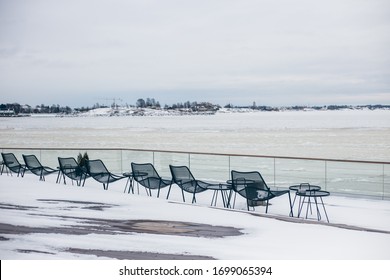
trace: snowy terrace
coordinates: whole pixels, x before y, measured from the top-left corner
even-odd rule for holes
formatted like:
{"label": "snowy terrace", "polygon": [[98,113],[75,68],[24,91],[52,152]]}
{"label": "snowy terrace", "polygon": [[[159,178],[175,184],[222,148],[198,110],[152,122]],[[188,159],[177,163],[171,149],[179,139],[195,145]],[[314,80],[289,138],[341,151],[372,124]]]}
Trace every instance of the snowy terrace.
{"label": "snowy terrace", "polygon": [[[170,198],[166,200],[167,189],[163,189],[160,198],[147,196],[142,187],[133,194],[124,193],[126,178],[111,184],[108,190],[103,190],[102,185],[89,177],[84,187],[68,184],[56,184],[56,175],[49,175],[43,183],[38,177],[27,173],[23,178],[4,174],[0,177],[1,216],[0,221],[0,259],[209,259],[252,259],[390,259],[390,236],[389,163],[327,161],[311,159],[257,157],[247,156],[135,150],[54,150],[27,150],[7,149],[2,152],[13,152],[20,159],[22,154],[35,153],[43,164],[55,167],[57,157],[77,156],[78,152],[88,152],[90,159],[101,158],[110,170],[117,173],[129,171],[130,162],[152,162],[163,177],[169,177],[169,164],[189,166],[196,178],[223,182],[229,179],[229,170],[259,170],[272,189],[277,186],[286,189],[290,185],[302,182],[316,183],[331,193],[324,201],[330,222],[318,221],[314,212],[306,218],[289,217],[288,198],[284,196],[271,200],[269,213],[265,215],[265,207],[257,207],[255,211],[247,212],[245,200],[238,198],[234,209],[225,209],[219,199],[215,208],[210,206],[212,192],[207,191],[198,195],[196,204],[190,204],[188,195],[186,204],[182,202],[180,188],[173,186]],[[315,250],[302,250],[302,241],[315,244]],[[293,213],[297,214],[297,204]]]}

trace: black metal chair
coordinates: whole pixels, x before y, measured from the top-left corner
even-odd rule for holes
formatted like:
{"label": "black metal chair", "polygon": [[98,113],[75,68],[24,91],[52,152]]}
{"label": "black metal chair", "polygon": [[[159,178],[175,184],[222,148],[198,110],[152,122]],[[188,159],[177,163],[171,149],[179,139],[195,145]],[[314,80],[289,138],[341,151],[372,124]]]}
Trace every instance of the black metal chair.
{"label": "black metal chair", "polygon": [[[196,196],[195,198],[196,193],[199,193],[207,190],[209,186],[213,185],[213,184],[198,180],[196,180],[187,166],[175,166],[169,165],[172,176],[172,181],[181,188],[182,192],[183,202],[185,202],[185,198],[184,193],[185,192],[191,193],[193,197],[192,199],[192,203],[196,202]],[[168,200],[170,192],[171,185],[168,192],[167,198]]]}
{"label": "black metal chair", "polygon": [[1,171],[1,175],[3,172],[5,167],[6,169],[7,167],[7,171],[9,170],[12,175],[12,172],[17,173],[17,176],[21,175],[21,177],[23,177],[26,170],[26,166],[21,164],[13,153],[1,153],[2,155],[3,161],[3,165]]}
{"label": "black metal chair", "polygon": [[42,165],[35,155],[22,155],[27,168],[29,171],[38,176],[41,181],[45,181],[45,176],[59,171],[58,169],[54,169],[50,167]]}
{"label": "black metal chair", "polygon": [[75,180],[78,186],[82,185],[83,187],[87,177],[89,177],[86,167],[81,167],[73,157],[65,158],[58,157],[59,167],[59,171],[57,179],[58,184],[61,180],[61,176],[63,179],[65,185],[66,181],[65,177],[67,177],[72,180],[72,185]]}
{"label": "black metal chair", "polygon": [[282,195],[288,194],[290,207],[290,216],[293,216],[292,206],[290,192],[289,190],[271,190],[267,185],[265,181],[259,172],[255,171],[247,172],[241,172],[233,170],[231,172],[232,184],[233,190],[239,194],[246,199],[248,211],[252,207],[263,205],[264,202],[266,202],[266,213],[268,212],[269,200]]}
{"label": "black metal chair", "polygon": [[160,189],[171,185],[172,180],[163,179],[158,173],[154,167],[151,163],[138,164],[132,162],[131,165],[132,171],[132,175],[135,181],[141,185],[146,188],[148,195],[152,196],[151,190],[158,189],[157,196],[159,198]]}
{"label": "black metal chair", "polygon": [[90,176],[97,181],[103,184],[103,189],[107,190],[110,183],[117,181],[121,179],[128,178],[126,177],[121,175],[117,175],[108,171],[108,170],[104,164],[103,161],[98,159],[99,160],[88,160],[86,161],[87,171]]}

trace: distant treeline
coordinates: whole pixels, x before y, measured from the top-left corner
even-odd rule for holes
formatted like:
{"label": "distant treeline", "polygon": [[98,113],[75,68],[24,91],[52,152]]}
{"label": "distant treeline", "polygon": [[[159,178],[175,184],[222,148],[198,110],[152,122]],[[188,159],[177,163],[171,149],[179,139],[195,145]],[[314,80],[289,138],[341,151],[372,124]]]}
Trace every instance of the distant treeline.
{"label": "distant treeline", "polygon": [[162,109],[168,110],[185,109],[196,112],[199,111],[217,111],[221,106],[213,104],[209,102],[193,102],[187,101],[183,103],[181,102],[170,105],[166,105],[162,108],[159,101],[157,101],[153,98],[148,98],[145,100],[141,98],[136,101],[136,105],[120,104],[113,102],[110,106],[104,105],[97,103],[90,107],[71,108],[68,106],[62,106],[58,104],[54,104],[50,106],[43,104],[33,107],[27,104],[26,105],[22,105],[18,103],[12,103],[0,104],[0,113],[9,115],[14,114],[16,115],[21,114],[69,114],[82,112],[86,112],[94,109],[101,108],[105,108],[112,107],[110,108],[126,107],[130,108],[131,107],[143,108]]}
{"label": "distant treeline", "polygon": [[[89,111],[90,110],[100,108],[108,108],[108,106],[97,103],[90,107],[72,108],[68,106],[63,106],[54,104],[50,106],[45,104],[37,105],[35,107],[28,105],[22,105],[18,103],[8,103],[4,104],[0,104],[0,114],[3,115],[34,114],[69,114]],[[153,98],[146,98],[146,100],[142,98],[137,100],[135,105],[121,104],[120,105],[115,102],[110,105],[111,108],[124,107],[128,107],[147,108],[163,110],[185,110],[197,112],[200,111],[216,111],[223,107],[219,105],[208,102],[191,102],[189,101],[177,103],[170,105],[161,106],[159,101],[157,101]],[[230,104],[225,105],[224,108],[235,109],[249,109],[263,111],[295,110],[295,111],[304,110],[331,110],[354,109],[362,109],[364,108],[373,110],[378,109],[390,109],[390,105],[383,105],[379,104],[375,105],[336,105],[314,106],[291,106],[285,107],[259,106],[258,107],[254,101],[252,105],[244,106],[237,106]]]}
{"label": "distant treeline", "polygon": [[255,104],[251,106],[234,106],[230,104],[229,104],[224,107],[227,108],[244,108],[257,110],[264,111],[272,111],[289,110],[293,111],[312,110],[332,110],[355,109],[364,109],[364,108],[372,110],[379,109],[390,109],[390,105],[383,105],[379,104],[375,105],[335,105],[313,106],[284,106],[280,107],[262,106],[256,106]]}
{"label": "distant treeline", "polygon": [[3,112],[7,111],[12,112],[17,115],[18,114],[32,114],[32,113],[36,114],[43,113],[54,113],[58,114],[62,113],[65,114],[69,114],[73,112],[73,109],[68,106],[53,105],[49,106],[43,104],[33,107],[29,105],[21,105],[17,103],[9,103],[5,104],[0,104],[0,111],[4,111]]}

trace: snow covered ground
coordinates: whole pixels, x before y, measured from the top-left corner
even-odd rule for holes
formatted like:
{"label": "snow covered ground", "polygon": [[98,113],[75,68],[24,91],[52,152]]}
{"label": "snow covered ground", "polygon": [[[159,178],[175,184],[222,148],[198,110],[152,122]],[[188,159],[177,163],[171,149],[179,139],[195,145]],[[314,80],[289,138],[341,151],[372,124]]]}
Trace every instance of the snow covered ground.
{"label": "snow covered ground", "polygon": [[[220,200],[216,207],[210,207],[212,192],[204,192],[197,197],[198,204],[181,203],[181,194],[178,187],[174,186],[170,200],[165,200],[166,188],[160,198],[146,196],[144,189],[140,188],[140,194],[124,194],[125,179],[111,185],[108,191],[103,190],[100,184],[91,179],[87,180],[85,187],[57,184],[55,175],[48,176],[46,182],[40,182],[36,176],[28,174],[23,178],[3,174],[0,178],[0,256],[1,260],[18,259],[28,260],[33,259],[88,260],[107,259],[175,259],[192,258],[196,259],[247,260],[273,259],[292,260],[308,259],[317,260],[347,260],[390,259],[390,202],[386,201],[329,196],[324,198],[325,206],[331,223],[327,224],[324,220],[317,222],[315,214],[309,215],[309,220],[288,217],[288,196],[273,199],[268,214],[264,214],[264,207],[258,207],[255,212],[246,212],[244,200],[238,200],[235,209],[224,209]],[[295,204],[295,215],[298,208]]]}

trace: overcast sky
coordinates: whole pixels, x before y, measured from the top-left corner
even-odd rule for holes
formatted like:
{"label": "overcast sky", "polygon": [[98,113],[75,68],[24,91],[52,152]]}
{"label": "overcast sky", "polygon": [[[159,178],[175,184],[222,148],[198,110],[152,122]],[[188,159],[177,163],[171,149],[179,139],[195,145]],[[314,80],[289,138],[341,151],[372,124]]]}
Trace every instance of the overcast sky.
{"label": "overcast sky", "polygon": [[220,104],[247,105],[254,101],[259,105],[315,105],[338,104],[390,104],[390,0],[382,0],[159,0],[0,0],[0,103],[15,102],[31,104],[86,106],[101,103],[109,104],[109,99],[122,99],[121,103],[135,104],[138,98],[155,98],[163,105],[175,102],[196,101],[209,101]]}

